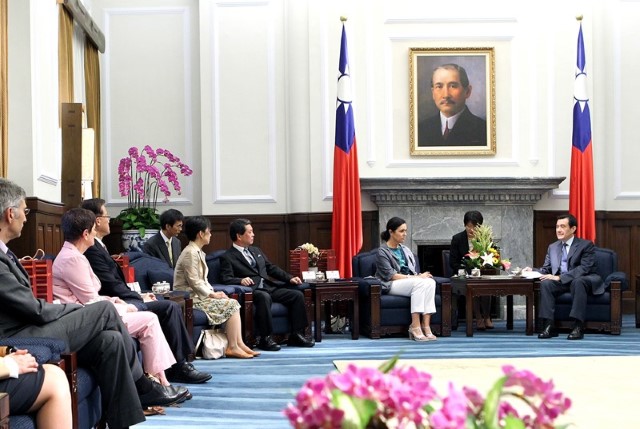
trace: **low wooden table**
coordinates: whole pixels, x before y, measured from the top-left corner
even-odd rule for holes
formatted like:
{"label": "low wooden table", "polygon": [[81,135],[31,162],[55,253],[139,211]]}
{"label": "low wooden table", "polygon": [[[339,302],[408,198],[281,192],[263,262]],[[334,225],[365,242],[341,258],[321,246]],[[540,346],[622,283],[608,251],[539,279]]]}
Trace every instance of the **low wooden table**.
{"label": "low wooden table", "polygon": [[324,282],[320,283],[316,282],[310,283],[314,293],[315,321],[315,341],[320,343],[322,338],[321,325],[322,313],[325,302],[333,302],[346,301],[350,302],[351,331],[353,340],[359,339],[359,316],[358,281],[342,280],[333,282]]}
{"label": "low wooden table", "polygon": [[481,296],[507,296],[507,329],[513,330],[513,295],[524,295],[526,298],[526,335],[533,335],[534,317],[533,307],[534,297],[534,279],[516,278],[509,276],[485,276],[479,278],[467,277],[463,279],[457,278],[452,278],[451,284],[453,293],[461,294],[465,294],[467,303],[466,308],[466,336],[473,336],[473,298]]}

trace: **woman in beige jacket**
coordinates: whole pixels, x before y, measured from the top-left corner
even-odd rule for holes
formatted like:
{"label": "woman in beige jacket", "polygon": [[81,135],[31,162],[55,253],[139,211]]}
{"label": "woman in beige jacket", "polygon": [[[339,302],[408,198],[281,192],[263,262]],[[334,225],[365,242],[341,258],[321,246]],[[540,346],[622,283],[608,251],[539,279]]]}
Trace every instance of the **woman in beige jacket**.
{"label": "woman in beige jacket", "polygon": [[186,235],[190,242],[181,253],[175,267],[173,289],[192,292],[193,306],[205,312],[211,325],[219,325],[226,322],[226,334],[228,341],[228,347],[225,352],[225,357],[244,358],[251,358],[260,354],[254,351],[243,342],[241,334],[241,324],[239,311],[240,305],[236,300],[228,298],[224,292],[215,292],[207,280],[208,270],[202,248],[209,243],[211,238],[210,223],[207,219],[201,216],[195,216],[186,218],[184,229]]}

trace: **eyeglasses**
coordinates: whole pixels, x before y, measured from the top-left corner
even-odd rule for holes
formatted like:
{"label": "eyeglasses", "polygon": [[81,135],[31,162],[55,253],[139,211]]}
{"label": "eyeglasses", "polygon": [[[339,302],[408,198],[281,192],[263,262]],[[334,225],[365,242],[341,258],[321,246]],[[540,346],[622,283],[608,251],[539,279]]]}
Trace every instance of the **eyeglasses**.
{"label": "eyeglasses", "polygon": [[[23,211],[26,217],[30,212],[30,208],[26,207],[23,210]],[[21,208],[18,206],[13,206],[10,208],[19,209]]]}
{"label": "eyeglasses", "polygon": [[95,217],[100,218],[100,217],[103,218],[109,219],[112,217],[109,215],[98,215]]}

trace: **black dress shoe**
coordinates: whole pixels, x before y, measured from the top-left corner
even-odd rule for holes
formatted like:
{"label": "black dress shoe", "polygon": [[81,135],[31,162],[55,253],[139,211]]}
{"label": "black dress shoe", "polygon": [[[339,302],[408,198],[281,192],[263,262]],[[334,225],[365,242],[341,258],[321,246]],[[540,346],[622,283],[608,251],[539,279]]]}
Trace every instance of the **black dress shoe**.
{"label": "black dress shoe", "polygon": [[584,338],[584,335],[582,326],[576,326],[567,337],[568,340],[579,340]]}
{"label": "black dress shoe", "polygon": [[159,383],[153,382],[152,390],[139,396],[141,404],[143,408],[157,406],[165,406],[180,402],[188,393],[186,389],[179,393],[171,386],[163,386]]}
{"label": "black dress shoe", "polygon": [[289,335],[287,346],[302,347],[312,347],[315,345],[315,341],[311,339],[306,339],[302,334],[298,333],[293,333]]}
{"label": "black dress shoe", "polygon": [[173,383],[198,384],[206,382],[212,378],[211,374],[210,374],[196,370],[194,366],[191,363],[185,362],[181,364],[176,364],[165,371],[165,374],[168,380]]}
{"label": "black dress shoe", "polygon": [[261,338],[259,342],[257,347],[262,350],[267,351],[279,351],[281,348],[273,339],[271,336],[266,336]]}
{"label": "black dress shoe", "polygon": [[167,391],[173,394],[179,395],[183,396],[175,403],[179,404],[184,402],[192,398],[191,394],[186,387],[181,386],[169,385],[171,386],[166,386]]}
{"label": "black dress shoe", "polygon": [[543,330],[538,336],[539,339],[548,339],[553,337],[557,337],[558,335],[557,331],[553,328],[551,324],[547,324]]}

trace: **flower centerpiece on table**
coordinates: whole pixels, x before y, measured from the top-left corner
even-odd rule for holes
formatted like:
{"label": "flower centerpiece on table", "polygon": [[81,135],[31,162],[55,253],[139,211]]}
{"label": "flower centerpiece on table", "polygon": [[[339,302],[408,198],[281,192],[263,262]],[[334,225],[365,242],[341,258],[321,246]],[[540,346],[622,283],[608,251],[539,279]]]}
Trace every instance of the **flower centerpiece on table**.
{"label": "flower centerpiece on table", "polygon": [[318,248],[314,245],[310,243],[305,243],[297,247],[299,248],[297,249],[306,250],[308,254],[308,263],[309,267],[317,267],[319,260],[320,256],[320,252]]}
{"label": "flower centerpiece on table", "polygon": [[494,241],[492,227],[487,225],[477,225],[474,229],[474,234],[470,241],[472,248],[463,258],[463,263],[467,269],[480,268],[489,268],[509,270],[511,264],[510,259],[501,259],[500,249]]}
{"label": "flower centerpiece on table", "polygon": [[554,421],[571,407],[571,400],[556,390],[552,381],[544,381],[529,371],[516,369],[508,364],[502,367],[504,375],[497,380],[484,398],[477,390],[469,387],[459,388],[450,383],[446,395],[439,395],[431,383],[432,376],[413,367],[395,368],[397,356],[376,369],[349,365],[344,373],[332,372],[324,378],[313,378],[308,380],[296,396],[296,403],[288,405],[284,412],[292,427],[299,429],[326,428],[336,429],[413,428],[449,429],[453,428],[486,429],[540,429],[563,428],[569,425],[555,426]]}
{"label": "flower centerpiece on table", "polygon": [[116,218],[123,222],[123,229],[138,229],[140,236],[144,237],[146,229],[160,229],[159,217],[156,209],[159,197],[163,196],[163,203],[168,202],[172,192],[171,187],[180,196],[181,188],[177,175],[190,176],[194,171],[168,150],[160,148],[156,150],[147,145],[140,151],[137,147],[131,147],[128,151],[128,156],[121,159],[118,166],[120,195],[128,197],[128,207],[122,210]]}

